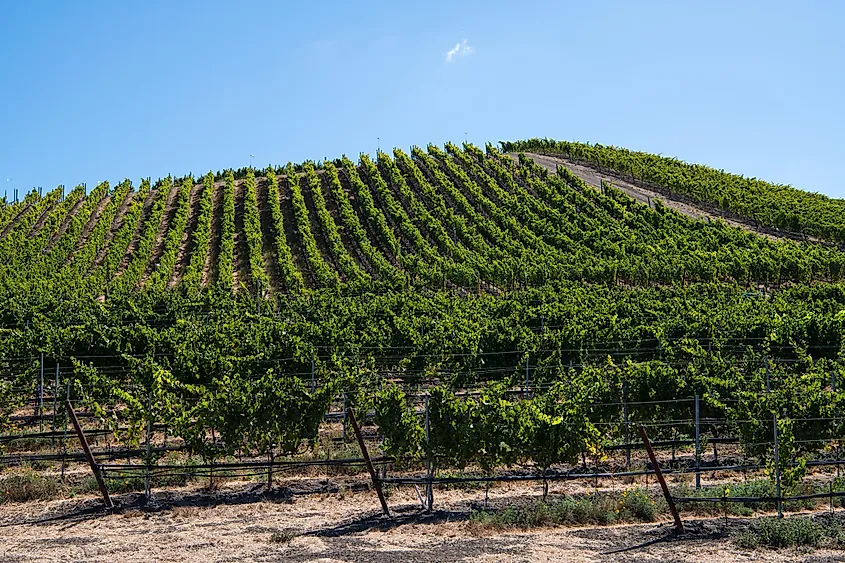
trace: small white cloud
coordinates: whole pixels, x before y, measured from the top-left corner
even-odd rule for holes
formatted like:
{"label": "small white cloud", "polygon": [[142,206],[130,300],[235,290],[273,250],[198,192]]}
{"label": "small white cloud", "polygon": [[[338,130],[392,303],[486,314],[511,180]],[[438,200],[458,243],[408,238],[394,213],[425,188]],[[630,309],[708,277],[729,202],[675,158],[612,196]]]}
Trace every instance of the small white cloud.
{"label": "small white cloud", "polygon": [[474,53],[475,49],[467,44],[467,39],[464,40],[456,44],[454,48],[450,50],[446,53],[446,61],[451,62],[457,57],[470,55]]}

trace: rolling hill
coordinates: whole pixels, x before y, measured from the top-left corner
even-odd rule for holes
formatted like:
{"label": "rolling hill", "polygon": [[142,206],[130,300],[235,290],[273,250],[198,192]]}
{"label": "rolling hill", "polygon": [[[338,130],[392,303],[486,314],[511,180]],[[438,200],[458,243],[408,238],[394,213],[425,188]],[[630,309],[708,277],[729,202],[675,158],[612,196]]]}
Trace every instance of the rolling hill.
{"label": "rolling hill", "polygon": [[[830,245],[792,240],[797,232],[838,242],[837,201],[666,159],[597,146],[528,141],[502,144],[507,151],[534,150],[567,158],[550,164],[549,159],[511,158],[489,146],[486,153],[472,146],[401,150],[353,162],[345,157],[332,162],[210,174],[198,180],[167,178],[133,188],[129,180],[112,187],[105,181],[87,194],[81,185],[64,196],[61,187],[41,198],[33,191],[22,202],[3,206],[0,216],[0,274],[4,295],[75,297],[174,291],[190,296],[208,288],[261,295],[331,289],[351,293],[431,289],[496,294],[563,281],[638,286],[725,282],[750,286],[833,281],[843,275],[843,255]],[[590,185],[566,166],[583,170],[585,164],[612,175]],[[685,196],[686,207],[676,212],[679,196]],[[645,197],[636,189],[656,189]]]}

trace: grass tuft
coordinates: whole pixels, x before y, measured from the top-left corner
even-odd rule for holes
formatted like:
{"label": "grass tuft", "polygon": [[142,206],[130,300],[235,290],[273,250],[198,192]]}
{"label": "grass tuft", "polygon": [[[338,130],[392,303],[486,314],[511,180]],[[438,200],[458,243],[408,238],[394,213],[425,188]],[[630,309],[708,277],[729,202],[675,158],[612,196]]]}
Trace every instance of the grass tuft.
{"label": "grass tuft", "polygon": [[619,495],[607,493],[598,493],[546,502],[536,501],[517,507],[509,507],[499,511],[489,510],[474,511],[470,516],[471,525],[482,528],[527,528],[556,525],[610,524],[617,522],[653,522],[661,509],[653,498],[645,490],[637,488],[625,491]]}
{"label": "grass tuft", "polygon": [[62,486],[59,480],[51,477],[43,477],[33,473],[29,473],[7,477],[0,482],[0,503],[11,502],[24,502],[36,500],[49,500],[58,497],[61,492]]}
{"label": "grass tuft", "polygon": [[827,524],[805,517],[779,518],[765,517],[753,524],[751,528],[736,534],[733,539],[736,546],[745,549],[756,549],[760,547],[774,548],[797,547],[818,547],[829,544],[835,546],[841,545],[843,541],[843,531],[841,526],[833,523]]}
{"label": "grass tuft", "polygon": [[289,543],[296,537],[295,533],[289,530],[284,530],[279,532],[275,532],[271,534],[269,539],[270,543],[283,544]]}

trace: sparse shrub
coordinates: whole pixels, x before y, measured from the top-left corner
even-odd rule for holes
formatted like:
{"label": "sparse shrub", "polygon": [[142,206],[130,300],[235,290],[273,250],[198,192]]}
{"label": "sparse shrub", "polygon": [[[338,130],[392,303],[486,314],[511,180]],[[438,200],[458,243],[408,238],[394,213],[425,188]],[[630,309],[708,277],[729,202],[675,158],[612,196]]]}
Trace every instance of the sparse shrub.
{"label": "sparse shrub", "polygon": [[767,517],[761,519],[750,529],[737,534],[733,540],[737,546],[746,549],[755,549],[762,546],[774,548],[793,547],[791,546],[817,547],[821,545],[826,537],[831,537],[837,542],[842,530],[837,526],[827,526],[812,519],[799,517],[778,519],[778,518]]}
{"label": "sparse shrub", "polygon": [[747,549],[752,550],[757,548],[760,544],[759,536],[753,530],[744,530],[733,537],[733,540],[736,546],[742,549]]}
{"label": "sparse shrub", "polygon": [[655,502],[647,492],[639,488],[628,490],[623,492],[619,502],[620,512],[627,511],[633,519],[650,522],[655,520],[657,512],[657,507]]}
{"label": "sparse shrub", "polygon": [[819,545],[825,534],[825,529],[823,525],[807,518],[786,518],[782,519],[772,518],[764,518],[759,521],[758,530],[761,544],[772,547],[805,546],[815,547]]}
{"label": "sparse shrub", "polygon": [[662,509],[647,492],[641,489],[632,489],[617,496],[607,493],[597,493],[547,502],[538,501],[517,507],[508,507],[502,510],[482,510],[473,512],[470,516],[470,522],[474,525],[485,527],[511,527],[524,529],[539,526],[556,525],[610,524],[619,521],[653,521]]}

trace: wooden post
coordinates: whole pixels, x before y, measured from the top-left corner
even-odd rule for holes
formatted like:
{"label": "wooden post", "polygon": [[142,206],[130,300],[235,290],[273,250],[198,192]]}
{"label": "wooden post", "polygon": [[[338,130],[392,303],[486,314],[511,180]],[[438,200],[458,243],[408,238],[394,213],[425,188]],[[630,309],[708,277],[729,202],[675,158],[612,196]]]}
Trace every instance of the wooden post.
{"label": "wooden post", "polygon": [[638,430],[645,446],[648,455],[655,472],[657,478],[660,484],[664,495],[675,523],[676,530],[680,533],[684,532],[683,524],[664,478],[658,464],[645,430],[643,426],[639,424]]}
{"label": "wooden post", "polygon": [[103,495],[104,503],[107,509],[112,510],[114,507],[101,474],[100,469],[95,460],[76,416],[69,401],[66,401],[65,405],[70,419],[73,425],[79,439],[85,455],[94,475],[101,493]]}
{"label": "wooden post", "polygon": [[[68,422],[68,418],[66,415],[64,422],[64,430],[62,443],[62,447],[63,455],[62,453],[61,476],[61,480],[64,484],[65,480],[65,471],[66,461],[68,450],[67,444]],[[71,383],[69,378],[67,382],[66,400],[66,404],[70,404],[70,387]]]}
{"label": "wooden post", "polygon": [[776,479],[777,511],[778,518],[783,518],[782,503],[781,476],[780,465],[778,428],[777,423],[777,415],[773,414],[774,451],[775,473]]}
{"label": "wooden post", "polygon": [[57,407],[57,401],[59,390],[59,365],[57,362],[56,366],[55,379],[53,395],[52,423],[51,426],[51,444],[54,444],[55,440],[56,425]]}
{"label": "wooden post", "polygon": [[39,381],[38,412],[40,430],[43,434],[43,402],[44,380],[44,355],[43,350],[40,355],[40,377]]}
{"label": "wooden post", "polygon": [[429,407],[429,395],[427,391],[425,398],[425,423],[426,445],[426,466],[427,474],[426,495],[427,507],[426,512],[430,513],[433,508],[433,489],[432,480],[433,476],[431,455],[430,432]]}
{"label": "wooden post", "polygon": [[700,413],[699,394],[696,392],[695,399],[695,464],[696,472],[695,476],[696,490],[699,490],[701,486],[700,461],[701,457],[700,448]]}
{"label": "wooden post", "polygon": [[152,423],[152,397],[150,393],[148,400],[148,406],[146,432],[146,448],[145,471],[145,498],[149,501],[151,496],[150,485],[150,477],[151,445]]}
{"label": "wooden post", "polygon": [[630,469],[631,454],[630,431],[629,419],[626,398],[626,386],[623,380],[622,387],[622,412],[625,431],[625,441],[626,463],[626,469]]}
{"label": "wooden post", "polygon": [[349,420],[352,426],[358,442],[366,465],[369,472],[384,514],[386,516],[390,517],[389,509],[381,487],[381,483],[378,478],[370,458],[361,432],[354,413],[354,409],[350,407],[348,411]]}

